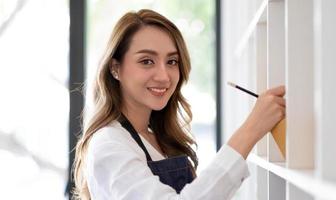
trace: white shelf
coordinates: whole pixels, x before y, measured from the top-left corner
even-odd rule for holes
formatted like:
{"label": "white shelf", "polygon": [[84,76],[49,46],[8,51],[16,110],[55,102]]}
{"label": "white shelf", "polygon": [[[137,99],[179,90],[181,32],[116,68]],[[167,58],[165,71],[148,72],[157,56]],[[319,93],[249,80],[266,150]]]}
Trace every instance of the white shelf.
{"label": "white shelf", "polygon": [[[267,53],[267,88],[274,87],[280,85],[285,85],[286,80],[285,65],[285,31],[284,8],[284,1],[273,1],[269,3],[267,9]],[[277,162],[284,161],[284,157],[282,156],[278,147],[272,135],[268,135],[268,160],[270,161]],[[285,185],[282,186],[285,187]]]}
{"label": "white shelf", "polygon": [[335,54],[336,50],[336,38],[335,40],[336,30],[335,21],[336,15],[335,11],[336,5],[336,0],[317,0],[314,5],[315,9],[315,27],[316,32],[315,37],[315,68],[314,72],[315,78],[315,85],[314,90],[316,94],[315,99],[316,125],[316,154],[317,158],[316,167],[318,176],[323,179],[336,182],[336,164],[335,160],[336,154],[336,147],[335,143],[336,139],[335,129],[336,97],[335,82],[336,66],[336,58]]}
{"label": "white shelf", "polygon": [[[247,160],[256,165],[256,173],[252,173],[253,179],[245,184],[246,194],[237,196],[234,200],[244,200],[244,196],[252,200],[336,200],[336,144],[335,123],[336,103],[335,77],[336,71],[336,22],[336,0],[252,0],[247,3],[243,1],[224,1],[223,19],[223,63],[222,77],[226,80],[233,81],[258,93],[262,92],[267,89],[281,84],[286,86],[286,157],[281,156],[280,150],[270,134],[258,142],[254,153]],[[231,92],[223,90],[224,101],[223,112],[223,133],[233,133],[244,121],[253,108],[255,100],[243,95],[234,96]],[[230,135],[222,137],[228,139]]]}
{"label": "white shelf", "polygon": [[265,23],[266,21],[266,10],[268,2],[268,0],[263,0],[259,8],[256,12],[253,18],[249,24],[240,41],[239,41],[235,51],[235,56],[238,57],[239,57],[246,46],[246,43],[247,45],[249,39],[255,30],[257,24],[260,23]]}
{"label": "white shelf", "polygon": [[286,33],[286,72],[287,100],[286,102],[287,110],[287,150],[288,155],[287,162],[290,168],[314,168],[314,159],[315,161],[314,146],[314,90],[313,71],[314,71],[313,26],[313,0],[294,0],[286,1],[287,28]]}
{"label": "white shelf", "polygon": [[261,157],[254,154],[250,154],[247,160],[262,168],[271,172],[294,185],[299,188],[312,195],[319,198],[328,199],[336,199],[336,185],[326,181],[321,180],[315,177],[314,170],[295,170],[286,168],[286,164],[283,162],[276,163],[267,161],[266,157]]}

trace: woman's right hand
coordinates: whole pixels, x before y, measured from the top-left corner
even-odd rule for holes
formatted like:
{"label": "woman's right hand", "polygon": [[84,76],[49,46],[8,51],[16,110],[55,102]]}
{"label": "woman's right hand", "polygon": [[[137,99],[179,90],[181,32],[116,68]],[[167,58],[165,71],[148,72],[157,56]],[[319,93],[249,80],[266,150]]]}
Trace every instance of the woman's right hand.
{"label": "woman's right hand", "polygon": [[255,134],[256,141],[259,141],[267,132],[271,131],[274,126],[281,120],[285,117],[286,109],[286,101],[283,97],[285,94],[285,86],[278,86],[267,90],[259,96],[254,107],[252,111],[244,123],[243,126],[248,129]]}
{"label": "woman's right hand", "polygon": [[285,86],[279,86],[270,89],[260,94],[252,111],[246,120],[243,124],[235,133],[229,140],[228,145],[237,150],[245,159],[249,153],[252,149],[255,144],[267,133],[272,130],[272,129],[279,121],[285,117],[286,100],[282,97],[285,95]]}

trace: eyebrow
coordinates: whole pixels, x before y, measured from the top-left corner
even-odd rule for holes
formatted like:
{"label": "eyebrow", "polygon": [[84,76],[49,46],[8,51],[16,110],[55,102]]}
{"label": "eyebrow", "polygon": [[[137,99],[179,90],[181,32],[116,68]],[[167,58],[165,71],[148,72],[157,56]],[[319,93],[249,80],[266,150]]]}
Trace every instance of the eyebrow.
{"label": "eyebrow", "polygon": [[[148,49],[143,49],[138,51],[134,54],[147,53],[153,55],[157,55],[159,54],[155,51]],[[167,53],[167,56],[178,55],[178,52],[176,51],[171,52]]]}

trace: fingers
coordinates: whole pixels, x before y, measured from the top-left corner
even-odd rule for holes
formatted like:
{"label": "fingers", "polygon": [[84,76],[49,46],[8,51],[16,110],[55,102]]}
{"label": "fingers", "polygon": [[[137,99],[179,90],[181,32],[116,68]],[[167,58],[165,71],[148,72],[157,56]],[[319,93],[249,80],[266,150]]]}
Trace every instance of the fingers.
{"label": "fingers", "polygon": [[277,117],[279,118],[279,120],[284,118],[286,115],[286,100],[282,97],[275,96],[269,95],[270,101],[274,103],[271,104],[273,105],[273,109],[275,109],[274,112],[275,112]]}
{"label": "fingers", "polygon": [[266,91],[266,92],[259,96],[262,98],[266,98],[264,99],[271,103],[272,102],[274,102],[284,107],[286,107],[286,99],[284,99],[282,95],[283,95],[283,91],[280,90],[282,90],[281,85],[280,87],[274,88],[271,89]]}
{"label": "fingers", "polygon": [[278,106],[276,110],[276,116],[278,117],[279,121],[284,118],[285,118],[286,114],[286,110],[285,107],[279,106]]}
{"label": "fingers", "polygon": [[[285,116],[286,112],[286,99],[285,99],[281,96],[277,96],[274,94],[280,94],[281,91],[275,91],[280,93],[274,93],[274,91],[277,90],[281,90],[280,86],[276,88],[272,88],[271,91],[272,92],[267,91],[262,95],[260,96],[260,100],[263,102],[265,102],[265,105],[273,110],[273,112],[277,113],[276,116],[278,116],[281,118],[283,118]],[[272,89],[276,89],[274,90]]]}
{"label": "fingers", "polygon": [[266,91],[266,94],[269,94],[277,96],[282,97],[285,95],[285,86],[283,85],[276,87],[270,89]]}
{"label": "fingers", "polygon": [[274,101],[278,104],[284,107],[286,107],[286,99],[282,98],[283,97],[274,96]]}

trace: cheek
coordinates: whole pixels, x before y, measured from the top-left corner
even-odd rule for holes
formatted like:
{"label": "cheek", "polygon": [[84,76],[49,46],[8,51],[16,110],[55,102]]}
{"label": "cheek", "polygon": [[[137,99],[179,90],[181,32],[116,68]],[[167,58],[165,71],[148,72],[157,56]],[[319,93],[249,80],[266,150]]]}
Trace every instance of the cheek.
{"label": "cheek", "polygon": [[171,92],[171,98],[176,92],[180,92],[176,90],[178,90],[177,87],[180,81],[180,77],[181,78],[179,70],[177,70],[177,73],[174,73],[174,77],[172,78],[173,80],[173,86],[174,84],[173,89]]}
{"label": "cheek", "polygon": [[130,63],[125,63],[125,65],[121,67],[120,71],[121,79],[122,82],[125,83],[129,84],[134,83],[140,80],[141,80],[142,73],[139,69],[136,64]]}
{"label": "cheek", "polygon": [[180,79],[180,72],[178,68],[177,70],[175,70],[173,74],[173,78],[175,83],[175,87],[177,85]]}

